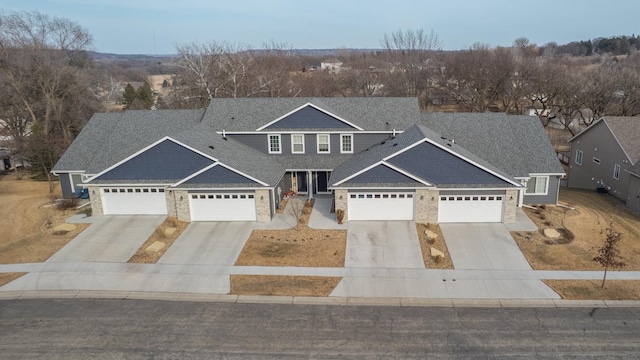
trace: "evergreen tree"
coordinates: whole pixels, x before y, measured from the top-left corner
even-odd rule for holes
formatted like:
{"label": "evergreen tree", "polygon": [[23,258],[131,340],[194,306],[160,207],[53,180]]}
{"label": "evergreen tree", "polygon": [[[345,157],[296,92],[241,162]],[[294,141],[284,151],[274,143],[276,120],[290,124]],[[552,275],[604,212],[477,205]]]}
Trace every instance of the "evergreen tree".
{"label": "evergreen tree", "polygon": [[124,91],[123,96],[123,102],[127,108],[129,107],[134,100],[138,97],[136,93],[136,92],[131,84],[127,84]]}
{"label": "evergreen tree", "polygon": [[137,94],[137,98],[144,104],[144,108],[149,109],[153,106],[154,103],[153,92],[147,82],[145,82],[138,90]]}

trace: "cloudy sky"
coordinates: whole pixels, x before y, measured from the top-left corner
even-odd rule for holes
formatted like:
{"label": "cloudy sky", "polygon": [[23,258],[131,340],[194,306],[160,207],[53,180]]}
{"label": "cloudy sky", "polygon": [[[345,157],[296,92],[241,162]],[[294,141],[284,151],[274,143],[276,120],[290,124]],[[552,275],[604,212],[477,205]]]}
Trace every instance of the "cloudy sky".
{"label": "cloudy sky", "polygon": [[477,42],[493,45],[510,45],[516,38],[525,36],[538,45],[554,41],[558,43],[615,35],[628,35],[640,33],[640,1],[634,0],[426,0],[229,0],[0,0],[0,13],[36,10],[49,15],[68,18],[84,26],[94,37],[94,51],[117,53],[167,54],[174,53],[175,44],[194,42],[225,41],[259,47],[266,42],[286,43],[293,48],[379,48],[381,36],[399,29],[432,29],[438,34],[444,49],[464,49]]}

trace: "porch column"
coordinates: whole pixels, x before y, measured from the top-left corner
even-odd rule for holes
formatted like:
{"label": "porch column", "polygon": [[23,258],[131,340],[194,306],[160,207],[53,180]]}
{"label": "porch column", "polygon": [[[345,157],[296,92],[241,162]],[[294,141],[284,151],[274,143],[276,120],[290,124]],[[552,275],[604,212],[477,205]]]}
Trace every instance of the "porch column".
{"label": "porch column", "polygon": [[312,171],[308,171],[307,175],[308,181],[307,180],[308,199],[309,201],[313,199],[313,194],[314,184],[312,175]]}

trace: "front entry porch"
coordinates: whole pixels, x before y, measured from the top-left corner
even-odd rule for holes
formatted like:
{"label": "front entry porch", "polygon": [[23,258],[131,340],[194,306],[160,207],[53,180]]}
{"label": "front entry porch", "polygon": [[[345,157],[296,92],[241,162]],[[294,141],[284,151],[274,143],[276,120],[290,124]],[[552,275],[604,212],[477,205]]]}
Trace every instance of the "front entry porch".
{"label": "front entry porch", "polygon": [[304,194],[308,194],[310,189],[312,194],[329,194],[332,192],[327,189],[328,185],[328,180],[331,173],[330,171],[319,171],[310,170],[306,171],[294,171],[287,174],[292,180],[292,188],[297,193]]}

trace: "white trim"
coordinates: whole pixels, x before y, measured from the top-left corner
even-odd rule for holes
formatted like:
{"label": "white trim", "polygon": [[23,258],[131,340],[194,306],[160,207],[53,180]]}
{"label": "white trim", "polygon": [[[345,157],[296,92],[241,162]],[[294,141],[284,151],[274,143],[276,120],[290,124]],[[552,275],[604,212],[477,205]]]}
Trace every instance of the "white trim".
{"label": "white trim", "polygon": [[[339,135],[340,143],[340,153],[343,154],[353,154],[354,152],[354,137],[352,133],[342,133]],[[343,148],[343,137],[349,137],[350,139],[350,144],[351,150],[349,151],[344,151]]]}
{"label": "white trim", "polygon": [[[324,133],[317,133],[316,136],[317,154],[330,154],[331,152],[331,147],[330,149],[331,143],[330,137],[331,138],[330,134]],[[325,136],[327,137],[327,141],[326,143],[327,147],[327,151],[325,152],[321,152],[320,149],[320,138],[321,136]]]}
{"label": "white trim", "polygon": [[222,163],[218,161],[196,172],[189,176],[170,186],[172,188],[176,187],[189,180],[209,170],[218,165],[244,177],[251,180],[256,182],[265,186],[269,186],[268,184],[233,168]]}
{"label": "white trim", "polygon": [[212,187],[204,188],[192,188],[182,187],[180,188],[171,188],[166,191],[170,191],[184,190],[191,191],[225,191],[234,192],[241,191],[262,190],[266,189],[269,190],[273,190],[273,188],[267,187],[241,187],[243,188],[238,187],[228,188],[230,187],[222,188],[210,188]]}
{"label": "white trim", "polygon": [[355,189],[369,190],[382,189],[411,189],[415,190],[418,189],[422,189],[444,191],[470,191],[474,192],[491,191],[501,191],[514,190],[521,191],[523,188],[512,188],[514,187],[506,188],[439,188],[435,186],[423,187],[425,186],[407,187],[369,187],[364,187],[342,186],[332,186],[327,189],[335,190],[346,189],[344,190]]}
{"label": "white trim", "polygon": [[[291,153],[294,154],[304,154],[306,149],[305,140],[305,134],[293,133],[291,135],[290,133],[291,143]],[[300,136],[302,139],[302,144],[301,142],[302,147],[302,151],[295,151],[294,148],[294,136]]]}
{"label": "white trim", "polygon": [[295,109],[264,125],[256,129],[256,131],[260,131],[272,125],[286,117],[308,106],[310,106],[317,110],[318,110],[344,123],[358,130],[363,130],[363,128],[355,125],[336,115],[324,110],[317,106],[312,104],[311,102],[307,102],[307,103]]}
{"label": "white trim", "polygon": [[333,187],[337,186],[359,175],[365,173],[370,170],[380,165],[386,166],[391,169],[399,172],[404,175],[413,179],[418,182],[423,184],[427,186],[433,187],[434,185],[429,183],[414,175],[392,165],[384,161],[380,161],[355,173],[351,175],[346,178],[335,183],[331,186]]}
{"label": "white trim", "polygon": [[453,150],[446,147],[425,137],[415,143],[384,158],[383,160],[386,161],[415,147],[425,142],[427,142],[471,164],[505,181],[518,187],[521,187],[522,185],[481,165],[459,154]]}
{"label": "white trim", "polygon": [[83,188],[88,188],[89,186],[94,187],[104,188],[107,187],[127,187],[138,188],[151,187],[160,187],[168,189],[171,184],[163,183],[165,184],[152,183],[146,184],[133,184],[129,183],[127,184],[83,184]]}
{"label": "white trim", "polygon": [[[267,149],[269,154],[282,154],[282,143],[281,134],[273,133],[268,133],[267,136],[268,149]],[[273,137],[277,137],[278,139],[278,149],[277,151],[273,151],[271,147],[271,138]]]}
{"label": "white trim", "polygon": [[215,162],[218,160],[209,155],[197,150],[174,139],[168,136],[166,136],[146,147],[136,152],[122,160],[102,171],[90,178],[85,181],[86,184],[92,181],[96,178],[110,171],[124,163],[127,162],[135,157],[148,150],[167,140],[174,142],[174,143],[194,152],[207,158]]}
{"label": "white trim", "polygon": [[563,173],[530,173],[530,176],[525,179],[527,179],[533,176],[563,176],[567,174]]}
{"label": "white trim", "polygon": [[85,170],[68,170],[70,171],[64,170],[60,170],[62,171],[51,171],[52,174],[57,176],[61,173],[84,173],[87,171]]}
{"label": "white trim", "polygon": [[528,193],[527,191],[527,187],[526,185],[524,189],[524,195],[529,196],[544,196],[548,195],[549,187],[549,180],[550,180],[549,176],[533,176],[527,181],[527,185],[528,185],[531,180],[531,179],[536,178],[536,189],[537,187],[537,178],[543,178],[546,180],[545,183],[545,188],[544,193],[538,193],[536,192],[532,193]]}
{"label": "white trim", "polygon": [[[225,131],[225,135],[244,135],[263,134],[266,132],[260,132],[255,130],[253,131]],[[278,133],[285,134],[292,134],[296,133],[305,134],[314,134],[318,133],[318,130],[283,130]],[[394,134],[393,131],[381,130],[376,131],[374,130],[363,130],[355,132],[357,134]],[[323,129],[322,133],[337,134],[344,133],[344,130],[330,130],[324,131]],[[396,130],[395,134],[401,134],[403,131]],[[216,131],[217,134],[222,135],[222,131]]]}

